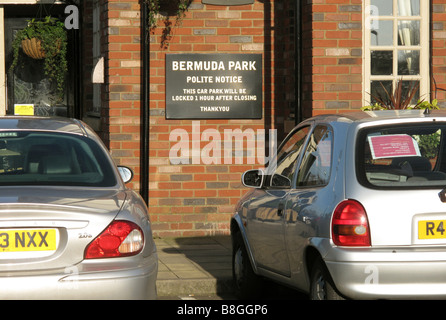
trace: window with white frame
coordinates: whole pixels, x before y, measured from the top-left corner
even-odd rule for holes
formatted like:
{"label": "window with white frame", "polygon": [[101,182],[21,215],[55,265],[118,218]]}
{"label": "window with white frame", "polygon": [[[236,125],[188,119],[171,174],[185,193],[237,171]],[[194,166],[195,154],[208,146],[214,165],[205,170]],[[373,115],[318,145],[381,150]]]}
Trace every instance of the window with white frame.
{"label": "window with white frame", "polygon": [[388,93],[394,93],[399,81],[402,81],[403,94],[407,94],[411,88],[419,88],[412,100],[413,105],[419,100],[430,100],[429,53],[429,24],[430,16],[429,11],[430,1],[424,0],[365,0],[365,19],[364,50],[365,59],[364,70],[364,104],[375,104],[376,97],[388,98]]}

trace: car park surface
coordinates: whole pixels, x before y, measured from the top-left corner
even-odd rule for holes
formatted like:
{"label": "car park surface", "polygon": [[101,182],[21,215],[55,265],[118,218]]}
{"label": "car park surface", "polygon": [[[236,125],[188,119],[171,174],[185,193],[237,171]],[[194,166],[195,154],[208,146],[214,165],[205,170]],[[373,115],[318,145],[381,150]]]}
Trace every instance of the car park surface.
{"label": "car park surface", "polygon": [[276,162],[265,170],[250,170],[242,176],[243,183],[252,188],[240,201],[231,222],[233,249],[233,275],[238,296],[251,297],[257,292],[264,277],[293,287],[309,294],[312,299],[442,298],[446,297],[446,196],[446,111],[394,110],[393,111],[359,112],[349,114],[318,116],[302,122],[291,132],[278,149]]}

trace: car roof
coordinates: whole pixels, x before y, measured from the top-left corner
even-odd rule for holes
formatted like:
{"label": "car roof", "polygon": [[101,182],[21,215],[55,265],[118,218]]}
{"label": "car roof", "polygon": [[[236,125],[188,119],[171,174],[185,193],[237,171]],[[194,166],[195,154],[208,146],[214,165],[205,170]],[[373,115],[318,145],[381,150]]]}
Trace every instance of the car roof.
{"label": "car roof", "polygon": [[338,122],[361,123],[377,121],[388,120],[402,120],[434,118],[445,118],[446,121],[446,110],[430,110],[426,113],[425,110],[386,110],[384,111],[360,111],[348,113],[320,115],[313,117],[307,120],[313,120],[325,122]]}
{"label": "car roof", "polygon": [[88,136],[87,131],[83,124],[79,120],[60,117],[47,117],[25,116],[5,116],[0,118],[0,131],[10,130],[33,131],[48,131],[61,132],[81,135]]}

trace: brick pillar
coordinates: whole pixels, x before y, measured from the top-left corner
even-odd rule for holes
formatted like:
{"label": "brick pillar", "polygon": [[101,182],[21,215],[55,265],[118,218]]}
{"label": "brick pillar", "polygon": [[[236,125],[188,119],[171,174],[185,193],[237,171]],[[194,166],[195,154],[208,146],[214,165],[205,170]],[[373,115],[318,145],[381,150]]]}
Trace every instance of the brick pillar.
{"label": "brick pillar", "polygon": [[[313,109],[312,114],[335,113],[358,110],[362,105],[362,1],[337,1],[322,0],[305,6],[304,36],[305,58],[304,99],[312,105]],[[304,110],[305,116],[309,116],[308,110]]]}
{"label": "brick pillar", "polygon": [[108,80],[105,94],[106,98],[105,119],[104,125],[108,127],[110,152],[118,164],[129,166],[134,170],[135,176],[130,187],[139,190],[140,140],[140,119],[141,65],[140,6],[138,0],[119,0],[117,1],[109,1],[105,19],[108,20],[108,27],[103,31],[107,33],[107,42],[103,44],[106,51],[108,64],[106,67]]}
{"label": "brick pillar", "polygon": [[446,108],[446,39],[446,24],[445,20],[446,16],[446,0],[433,0],[431,9],[432,11],[432,20],[431,25],[432,35],[431,48],[432,46],[431,73],[432,76],[431,81],[431,100],[438,99],[441,108]]}

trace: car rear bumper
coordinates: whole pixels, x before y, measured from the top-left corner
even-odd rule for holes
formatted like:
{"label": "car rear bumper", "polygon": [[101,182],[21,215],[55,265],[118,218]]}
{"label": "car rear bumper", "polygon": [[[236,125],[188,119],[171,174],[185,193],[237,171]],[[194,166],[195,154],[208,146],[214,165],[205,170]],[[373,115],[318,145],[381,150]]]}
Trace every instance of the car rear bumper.
{"label": "car rear bumper", "polygon": [[350,249],[334,248],[325,258],[325,262],[337,289],[344,296],[355,299],[408,299],[413,298],[417,299],[424,298],[428,299],[439,298],[446,299],[446,250],[428,248],[404,248],[368,249]]}
{"label": "car rear bumper", "polygon": [[67,268],[58,273],[50,274],[19,276],[0,276],[0,299],[75,299],[83,300],[90,299],[157,299],[156,286],[156,280],[158,268],[158,261],[157,254],[155,253],[150,256],[143,259],[143,263],[137,267],[129,268],[126,267],[113,269],[103,269],[104,263],[101,259],[84,262],[80,265]]}

